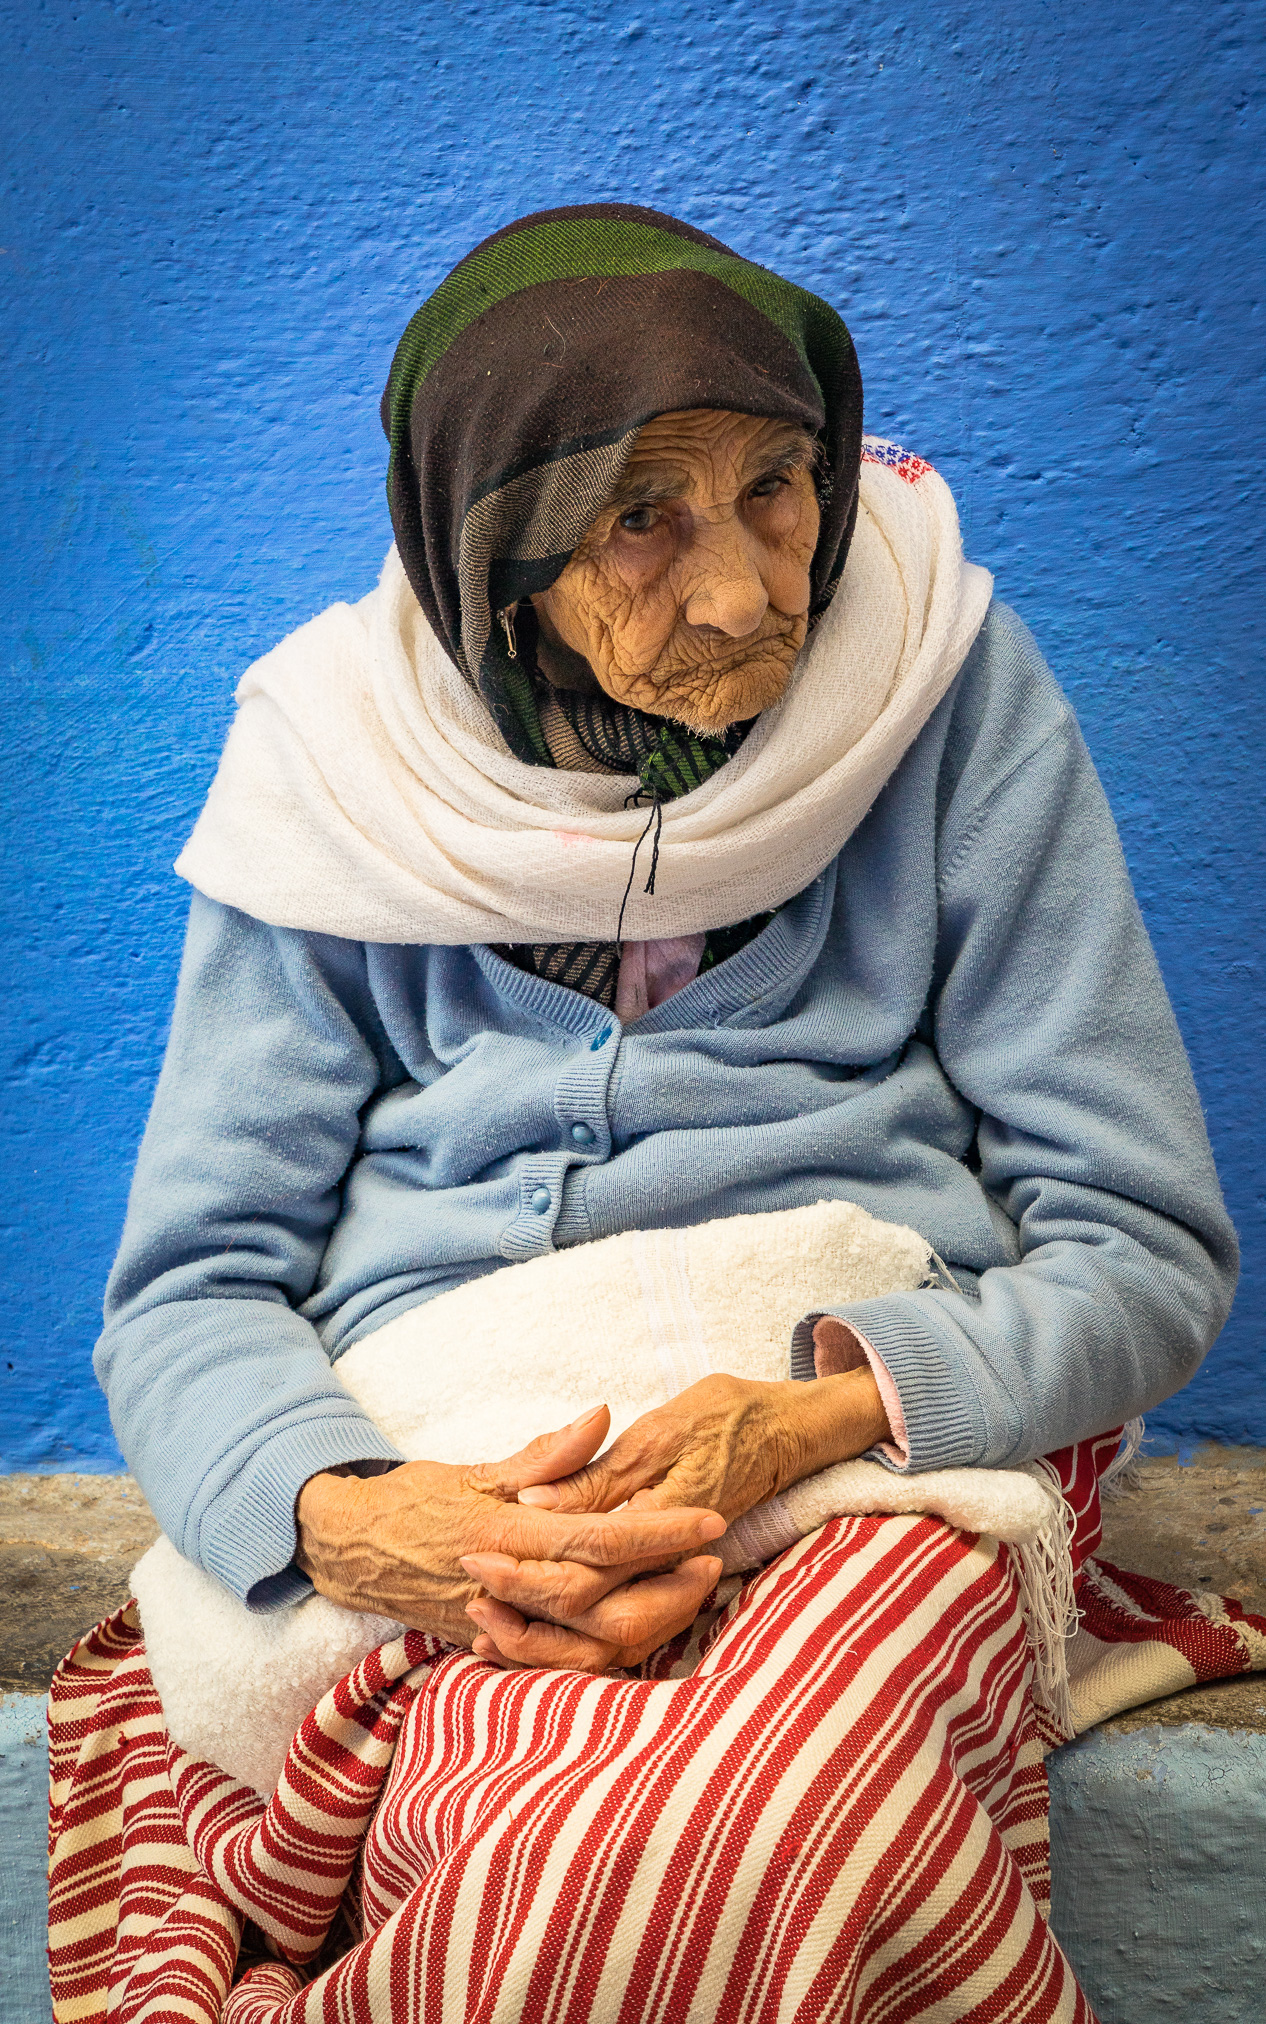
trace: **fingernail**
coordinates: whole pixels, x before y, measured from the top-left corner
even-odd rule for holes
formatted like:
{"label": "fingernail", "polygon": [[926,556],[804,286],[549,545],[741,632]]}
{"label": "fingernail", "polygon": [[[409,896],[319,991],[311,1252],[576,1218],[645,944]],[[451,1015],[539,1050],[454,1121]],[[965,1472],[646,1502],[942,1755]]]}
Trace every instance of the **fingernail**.
{"label": "fingernail", "polygon": [[480,1583],[486,1581],[489,1575],[496,1576],[515,1572],[517,1564],[509,1555],[493,1552],[461,1556],[460,1564],[464,1570]]}
{"label": "fingernail", "polygon": [[588,1424],[594,1420],[607,1408],[601,1404],[583,1414],[569,1425],[566,1431],[576,1430]]}
{"label": "fingernail", "polygon": [[725,1520],[717,1513],[709,1513],[700,1523],[700,1530],[701,1536],[707,1539],[714,1539],[720,1537],[728,1528]]}
{"label": "fingernail", "polygon": [[522,1489],[518,1494],[518,1501],[525,1505],[551,1509],[557,1507],[561,1501],[559,1491],[553,1485],[539,1485]]}

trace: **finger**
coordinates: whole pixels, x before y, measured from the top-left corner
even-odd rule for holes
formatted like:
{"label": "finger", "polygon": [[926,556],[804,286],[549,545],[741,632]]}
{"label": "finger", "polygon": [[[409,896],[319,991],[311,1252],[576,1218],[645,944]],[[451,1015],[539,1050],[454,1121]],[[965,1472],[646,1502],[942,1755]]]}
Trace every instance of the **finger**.
{"label": "finger", "polygon": [[[519,1613],[490,1599],[480,1598],[468,1606],[468,1613],[485,1634],[474,1642],[480,1656],[494,1656],[502,1663],[522,1667],[577,1670],[588,1673],[600,1673],[609,1669],[620,1657],[615,1648],[561,1626],[525,1620]],[[492,1650],[482,1650],[486,1639]]]}
{"label": "finger", "polygon": [[[704,1500],[710,1496],[716,1497],[717,1503],[709,1508],[719,1508],[729,1523],[738,1515],[738,1508],[727,1511],[723,1499],[727,1495],[726,1487],[715,1480],[701,1480],[699,1470],[694,1466],[700,1457],[685,1456],[658,1481],[635,1492],[625,1507],[631,1513],[647,1513],[685,1508],[705,1508]],[[753,1501],[761,1501],[765,1493],[761,1491]]]}
{"label": "finger", "polygon": [[662,1574],[630,1583],[608,1595],[582,1616],[570,1621],[567,1627],[614,1648],[638,1651],[643,1657],[692,1623],[720,1578],[723,1565],[717,1556],[704,1554]]}
{"label": "finger", "polygon": [[479,1595],[468,1605],[467,1614],[493,1639],[501,1661],[512,1664],[561,1666],[597,1672],[615,1665],[634,1665],[691,1624],[720,1579],[721,1563],[717,1556],[704,1555],[660,1576],[631,1583],[577,1620],[562,1624],[526,1619],[521,1611],[488,1595]]}
{"label": "finger", "polygon": [[571,1560],[596,1568],[650,1568],[695,1551],[719,1538],[727,1527],[719,1513],[701,1507],[605,1514],[566,1515],[510,1504],[498,1515],[495,1533],[487,1546],[517,1560]]}
{"label": "finger", "polygon": [[[721,1562],[716,1556],[701,1556],[663,1574],[629,1584],[579,1616],[562,1621],[532,1618],[516,1605],[482,1593],[468,1605],[467,1614],[493,1637],[502,1656],[516,1663],[578,1665],[570,1639],[544,1635],[548,1631],[563,1631],[586,1639],[606,1653],[605,1664],[635,1663],[692,1623],[720,1578]],[[540,1637],[528,1636],[532,1627],[543,1633]]]}
{"label": "finger", "polygon": [[570,1475],[590,1460],[605,1440],[610,1426],[610,1413],[604,1404],[590,1409],[567,1427],[538,1436],[515,1455],[501,1462],[477,1466],[471,1473],[479,1488],[509,1499],[525,1487],[550,1483],[555,1477]]}
{"label": "finger", "polygon": [[519,1492],[519,1502],[530,1507],[568,1512],[612,1511],[648,1483],[658,1481],[675,1460],[685,1431],[675,1423],[666,1424],[655,1415],[648,1415],[620,1436],[605,1455],[565,1475],[561,1471],[551,1480],[539,1479]]}
{"label": "finger", "polygon": [[628,1509],[638,1512],[648,1512],[678,1509],[682,1491],[678,1470],[673,1470],[659,1482],[637,1491],[629,1501]]}
{"label": "finger", "polygon": [[499,1650],[491,1636],[481,1632],[475,1639],[472,1648],[474,1655],[505,1670],[513,1670],[520,1669],[514,1661],[506,1658]]}
{"label": "finger", "polygon": [[623,1566],[596,1570],[573,1561],[519,1561],[506,1554],[487,1553],[462,1556],[460,1565],[491,1596],[512,1606],[527,1618],[544,1618],[565,1623],[583,1615],[612,1590],[625,1585],[638,1574],[652,1570]]}

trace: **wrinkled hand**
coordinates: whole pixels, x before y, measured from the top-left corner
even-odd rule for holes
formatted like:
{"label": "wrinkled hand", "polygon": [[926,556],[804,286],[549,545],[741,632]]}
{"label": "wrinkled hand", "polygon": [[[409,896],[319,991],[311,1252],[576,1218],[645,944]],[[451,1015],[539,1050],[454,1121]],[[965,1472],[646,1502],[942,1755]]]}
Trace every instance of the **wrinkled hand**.
{"label": "wrinkled hand", "polygon": [[[699,1551],[725,1530],[712,1510],[682,1510],[565,1513],[527,1507],[515,1501],[523,1490],[575,1472],[594,1454],[610,1424],[605,1406],[558,1433],[543,1435],[505,1463],[464,1468],[417,1461],[368,1479],[327,1471],[308,1480],[297,1498],[298,1563],[321,1593],[343,1606],[390,1616],[454,1643],[475,1643],[476,1652],[504,1663],[598,1671],[637,1660],[625,1654],[652,1650],[691,1622],[721,1571],[717,1557]],[[499,1645],[475,1634],[472,1622],[482,1623],[476,1599],[484,1562],[496,1567],[512,1565],[535,1622],[498,1622]]]}
{"label": "wrinkled hand", "polygon": [[809,1382],[760,1383],[722,1374],[709,1376],[635,1422],[603,1455],[565,1480],[527,1486],[519,1493],[519,1503],[543,1510],[609,1512],[626,1502],[639,1511],[683,1506],[712,1508],[730,1522],[777,1492],[833,1463],[858,1455],[891,1433],[877,1387],[868,1367]]}
{"label": "wrinkled hand", "polygon": [[[634,1423],[604,1455],[563,1479],[526,1485],[518,1494],[520,1506],[563,1513],[610,1512],[624,1504],[631,1513],[709,1507],[730,1522],[771,1496],[834,1462],[854,1457],[890,1434],[887,1417],[869,1367],[808,1382],[760,1383],[722,1375],[708,1377]],[[649,1583],[635,1583],[608,1596],[601,1615],[566,1617],[566,1632],[532,1621],[535,1616],[562,1617],[548,1569],[525,1566],[509,1554],[468,1556],[463,1563],[488,1592],[469,1608],[486,1632],[473,1649],[502,1663],[579,1664],[566,1640],[582,1634],[607,1653],[606,1667],[638,1664],[665,1639],[657,1624],[640,1615]],[[556,1649],[558,1658],[527,1656]]]}

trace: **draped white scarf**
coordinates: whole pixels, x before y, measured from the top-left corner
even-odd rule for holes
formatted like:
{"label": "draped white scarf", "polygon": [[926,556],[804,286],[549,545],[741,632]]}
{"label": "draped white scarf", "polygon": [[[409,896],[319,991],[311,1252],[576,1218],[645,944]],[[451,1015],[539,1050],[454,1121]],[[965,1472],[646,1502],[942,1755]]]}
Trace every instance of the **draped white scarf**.
{"label": "draped white scarf", "polygon": [[[175,869],[203,893],[270,923],[372,942],[443,943],[613,940],[645,809],[624,809],[635,779],[532,767],[511,756],[488,711],[432,635],[393,547],[376,590],[355,606],[335,604],[249,668],[236,691],[239,708],[206,804]],[[857,524],[841,586],[796,666],[782,702],[764,713],[734,758],[701,786],[664,806],[654,895],[635,877],[622,932],[636,940],[685,935],[744,919],[802,891],[840,851],[952,682],[983,620],[993,587],[989,572],[963,561],[956,507],[945,483],[931,467],[867,438]]]}

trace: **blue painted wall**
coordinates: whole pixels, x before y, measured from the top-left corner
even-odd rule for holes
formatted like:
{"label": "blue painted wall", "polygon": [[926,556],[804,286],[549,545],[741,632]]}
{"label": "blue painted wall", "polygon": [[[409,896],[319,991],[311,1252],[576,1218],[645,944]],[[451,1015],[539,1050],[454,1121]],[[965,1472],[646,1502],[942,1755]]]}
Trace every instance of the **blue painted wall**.
{"label": "blue painted wall", "polygon": [[418,300],[477,237],[527,209],[607,195],[669,208],[832,298],[853,326],[866,378],[869,423],[934,459],[957,489],[969,547],[1029,621],[1076,704],[1103,774],[1195,1067],[1248,1266],[1236,1314],[1200,1378],[1154,1421],[1168,1437],[1266,1441],[1263,1305],[1260,549],[1263,525],[1263,8],[1240,0],[957,0],[957,4],[628,0],[341,1],[2,0],[9,138],[4,153],[4,452],[12,467],[4,551],[6,971],[0,1028],[6,1136],[2,1449],[7,1467],[118,1466],[88,1354],[164,1033],[186,902],[169,868],[210,780],[239,671],[282,634],[332,600],[370,587],[388,540],[376,402],[395,338]]}

